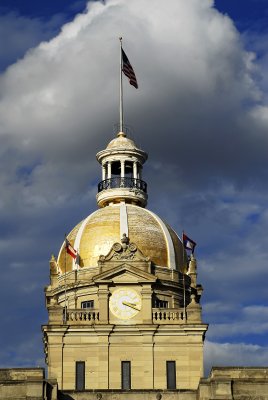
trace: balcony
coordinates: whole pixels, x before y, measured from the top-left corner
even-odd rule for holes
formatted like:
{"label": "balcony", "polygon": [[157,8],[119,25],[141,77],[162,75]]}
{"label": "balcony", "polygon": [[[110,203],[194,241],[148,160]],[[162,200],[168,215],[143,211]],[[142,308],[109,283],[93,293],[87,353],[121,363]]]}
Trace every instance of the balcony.
{"label": "balcony", "polygon": [[[187,314],[185,315],[183,308],[161,308],[152,308],[151,317],[151,323],[155,325],[173,325],[189,323],[202,323],[201,316],[201,308],[199,304],[192,305],[194,306],[189,305],[186,309]],[[103,321],[99,309],[86,309],[66,309],[66,325],[92,325],[105,323],[106,325],[110,321]],[[64,309],[60,306],[49,308],[49,324],[60,324],[64,323]],[[135,324],[135,319],[133,321]]]}
{"label": "balcony", "polygon": [[96,197],[99,207],[103,207],[111,203],[118,203],[124,200],[129,203],[135,204],[140,206],[145,207],[147,203],[147,186],[146,182],[136,178],[128,177],[123,177],[117,176],[101,181],[98,185],[98,192]]}
{"label": "balcony", "polygon": [[99,312],[91,309],[67,309],[67,315],[66,313],[67,324],[70,325],[75,325],[79,324],[91,325],[98,324],[99,322]]}
{"label": "balcony", "polygon": [[128,189],[139,190],[145,193],[147,193],[147,183],[139,179],[128,177],[114,177],[112,178],[101,181],[98,185],[98,193],[102,192],[103,190],[114,189]]}
{"label": "balcony", "polygon": [[184,315],[184,311],[183,308],[169,309],[165,309],[153,308],[152,313],[152,320],[153,324],[174,324],[185,323],[186,319]]}
{"label": "balcony", "polygon": [[[68,325],[94,325],[100,323],[99,314],[99,310],[89,309],[67,309],[66,318]],[[176,309],[166,309],[152,308],[152,324],[174,324],[185,323],[184,313],[182,308]]]}

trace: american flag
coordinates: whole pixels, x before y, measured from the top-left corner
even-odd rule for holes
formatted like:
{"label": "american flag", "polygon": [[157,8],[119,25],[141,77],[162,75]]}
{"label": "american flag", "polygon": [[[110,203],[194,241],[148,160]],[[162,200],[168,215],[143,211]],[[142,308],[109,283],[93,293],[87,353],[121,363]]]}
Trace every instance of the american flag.
{"label": "american flag", "polygon": [[122,50],[122,72],[128,77],[129,81],[129,83],[135,87],[137,90],[138,86],[137,81],[134,70],[129,61],[123,49]]}

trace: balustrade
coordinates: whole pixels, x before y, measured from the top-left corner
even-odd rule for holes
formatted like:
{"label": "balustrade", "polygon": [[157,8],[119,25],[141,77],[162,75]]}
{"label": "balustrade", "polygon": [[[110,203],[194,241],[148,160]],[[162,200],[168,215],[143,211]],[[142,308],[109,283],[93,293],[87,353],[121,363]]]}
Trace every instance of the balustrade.
{"label": "balustrade", "polygon": [[101,181],[98,185],[98,192],[109,189],[123,188],[136,189],[140,190],[146,193],[147,193],[147,184],[143,180],[127,177],[115,177]]}
{"label": "balustrade", "polygon": [[[184,311],[182,308],[174,309],[165,309],[154,308],[152,311],[152,324],[174,324],[185,323]],[[71,325],[80,324],[85,324],[92,325],[100,323],[99,320],[99,312],[95,310],[83,309],[67,309],[66,318],[67,316],[67,324]]]}
{"label": "balustrade", "polygon": [[153,323],[158,324],[164,324],[175,323],[173,324],[183,323],[185,319],[184,316],[184,312],[182,308],[178,308],[180,309],[161,309],[163,310],[157,309],[153,309],[152,316]]}
{"label": "balustrade", "polygon": [[93,310],[85,309],[67,309],[67,324],[78,324],[82,323],[89,324],[95,324],[99,322],[99,312]]}

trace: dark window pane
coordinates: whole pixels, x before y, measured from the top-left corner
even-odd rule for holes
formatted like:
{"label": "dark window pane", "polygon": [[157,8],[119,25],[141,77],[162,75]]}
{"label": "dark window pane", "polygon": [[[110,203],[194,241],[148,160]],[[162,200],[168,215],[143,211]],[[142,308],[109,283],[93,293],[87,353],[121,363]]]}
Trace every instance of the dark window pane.
{"label": "dark window pane", "polygon": [[122,389],[129,390],[131,389],[131,365],[130,361],[122,361],[121,365],[122,383]]}
{"label": "dark window pane", "polygon": [[157,299],[159,298],[155,298],[154,301],[154,307],[159,308],[168,308],[168,301]]}
{"label": "dark window pane", "polygon": [[81,308],[94,308],[94,300],[91,300],[87,301],[81,302]]}
{"label": "dark window pane", "polygon": [[167,389],[176,389],[176,365],[175,361],[167,361],[166,364],[167,382]]}
{"label": "dark window pane", "polygon": [[85,389],[85,362],[79,361],[80,362],[76,362],[76,390],[80,390],[80,391]]}

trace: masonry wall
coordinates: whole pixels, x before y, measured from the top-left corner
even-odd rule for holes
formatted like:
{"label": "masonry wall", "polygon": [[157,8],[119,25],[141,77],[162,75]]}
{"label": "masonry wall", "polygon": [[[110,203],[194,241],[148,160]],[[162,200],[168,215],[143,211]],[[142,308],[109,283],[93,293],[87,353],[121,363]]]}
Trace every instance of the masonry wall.
{"label": "masonry wall", "polygon": [[[159,327],[150,325],[144,326],[117,326],[114,332],[113,327],[103,325],[96,328],[83,329],[76,327],[72,327],[61,336],[59,332],[49,336],[49,377],[57,379],[60,389],[69,390],[75,390],[75,368],[76,362],[81,361],[85,362],[85,389],[121,389],[121,361],[131,361],[131,389],[159,389],[163,390],[167,388],[166,361],[176,361],[176,375],[177,389],[196,390],[200,379],[203,373],[203,344],[202,331],[193,333],[190,328],[181,326],[166,326]],[[61,381],[63,377],[63,386]]]}
{"label": "masonry wall", "polygon": [[12,369],[0,369],[0,399],[7,400],[21,400],[25,399],[38,400],[42,400],[44,397],[44,369],[40,368],[14,368]]}

